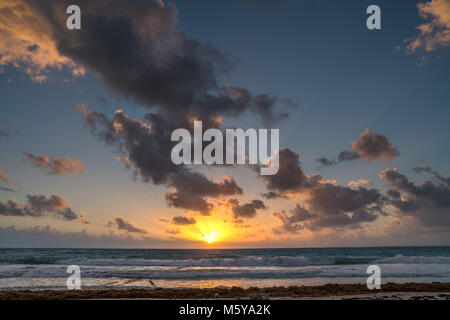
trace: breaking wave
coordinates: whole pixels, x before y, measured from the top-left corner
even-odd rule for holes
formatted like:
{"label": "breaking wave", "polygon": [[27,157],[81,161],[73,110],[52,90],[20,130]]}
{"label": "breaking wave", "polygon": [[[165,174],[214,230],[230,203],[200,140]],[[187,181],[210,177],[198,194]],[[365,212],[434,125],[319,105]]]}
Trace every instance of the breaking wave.
{"label": "breaking wave", "polygon": [[309,258],[301,256],[295,257],[284,256],[274,257],[260,257],[248,256],[250,257],[236,258],[208,259],[172,260],[158,260],[136,259],[69,259],[56,261],[55,264],[63,264],[67,265],[72,264],[78,265],[107,266],[151,266],[184,267],[228,267],[259,266],[305,266],[319,264],[317,263],[313,263]]}
{"label": "breaking wave", "polygon": [[323,257],[320,259],[316,259],[303,256],[288,256],[262,257],[250,256],[238,258],[220,258],[180,260],[152,259],[107,258],[103,259],[82,258],[64,259],[60,259],[56,257],[19,257],[4,259],[0,259],[0,264],[48,265],[54,264],[59,265],[104,266],[150,266],[173,267],[236,267],[267,266],[290,267],[327,265],[356,265],[379,264],[450,264],[450,256],[407,256],[399,254],[393,257]]}

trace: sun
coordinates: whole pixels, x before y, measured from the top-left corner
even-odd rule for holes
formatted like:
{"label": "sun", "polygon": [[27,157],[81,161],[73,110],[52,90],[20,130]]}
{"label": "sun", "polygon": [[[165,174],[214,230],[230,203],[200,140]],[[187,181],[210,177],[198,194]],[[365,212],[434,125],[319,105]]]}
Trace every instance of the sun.
{"label": "sun", "polygon": [[212,243],[216,241],[217,241],[218,232],[208,232],[208,233],[204,233],[200,234],[201,239],[208,243]]}

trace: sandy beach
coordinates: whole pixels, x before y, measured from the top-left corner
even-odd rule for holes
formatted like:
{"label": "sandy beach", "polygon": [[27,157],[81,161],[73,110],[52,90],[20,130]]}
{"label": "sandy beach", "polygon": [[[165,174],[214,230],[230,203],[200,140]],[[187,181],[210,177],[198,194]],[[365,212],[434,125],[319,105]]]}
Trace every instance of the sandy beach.
{"label": "sandy beach", "polygon": [[148,289],[96,290],[91,289],[83,290],[38,290],[34,291],[28,290],[17,290],[0,291],[0,300],[59,300],[82,299],[247,299],[254,300],[277,299],[309,299],[342,300],[346,299],[383,300],[450,300],[450,283],[412,283],[400,284],[390,283],[384,284],[380,290],[370,290],[363,284],[330,284],[319,286],[303,286],[258,288],[254,287],[245,289],[239,287],[225,288],[193,289],[171,289],[157,288],[152,290]]}

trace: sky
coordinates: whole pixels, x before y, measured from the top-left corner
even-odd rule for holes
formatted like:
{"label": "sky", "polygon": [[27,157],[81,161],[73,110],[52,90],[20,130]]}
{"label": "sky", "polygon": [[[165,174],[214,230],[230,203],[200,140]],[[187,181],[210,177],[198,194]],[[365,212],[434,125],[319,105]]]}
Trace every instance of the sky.
{"label": "sky", "polygon": [[[0,247],[77,247],[202,248],[373,246],[410,245],[450,245],[450,151],[448,147],[450,108],[450,0],[414,1],[269,1],[244,0],[212,1],[201,0],[166,2],[145,0],[53,1],[0,0]],[[278,128],[280,133],[279,172],[272,176],[262,176],[250,166],[174,165],[171,161],[171,132],[177,128],[192,128],[194,119],[202,120],[205,128]],[[81,8],[81,30],[66,29],[66,7],[75,3]],[[381,30],[368,30],[366,7],[376,3],[381,9]]]}

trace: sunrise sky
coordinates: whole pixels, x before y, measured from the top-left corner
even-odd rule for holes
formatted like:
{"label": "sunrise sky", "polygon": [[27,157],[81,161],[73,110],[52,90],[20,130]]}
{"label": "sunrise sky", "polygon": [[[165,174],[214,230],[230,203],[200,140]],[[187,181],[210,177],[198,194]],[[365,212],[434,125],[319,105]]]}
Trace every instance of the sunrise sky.
{"label": "sunrise sky", "polygon": [[[450,1],[377,1],[382,13],[382,30],[367,30],[365,9],[374,1],[267,1],[248,0],[210,1],[202,0],[165,2],[145,0],[88,1],[0,0],[0,246],[186,248],[426,245],[450,245],[450,125],[450,52]],[[202,120],[205,127],[280,128],[280,169],[277,175],[263,177],[249,166],[174,166],[170,159],[172,129],[192,126],[192,119]],[[67,5],[76,4],[81,7],[82,30],[66,30]]]}

